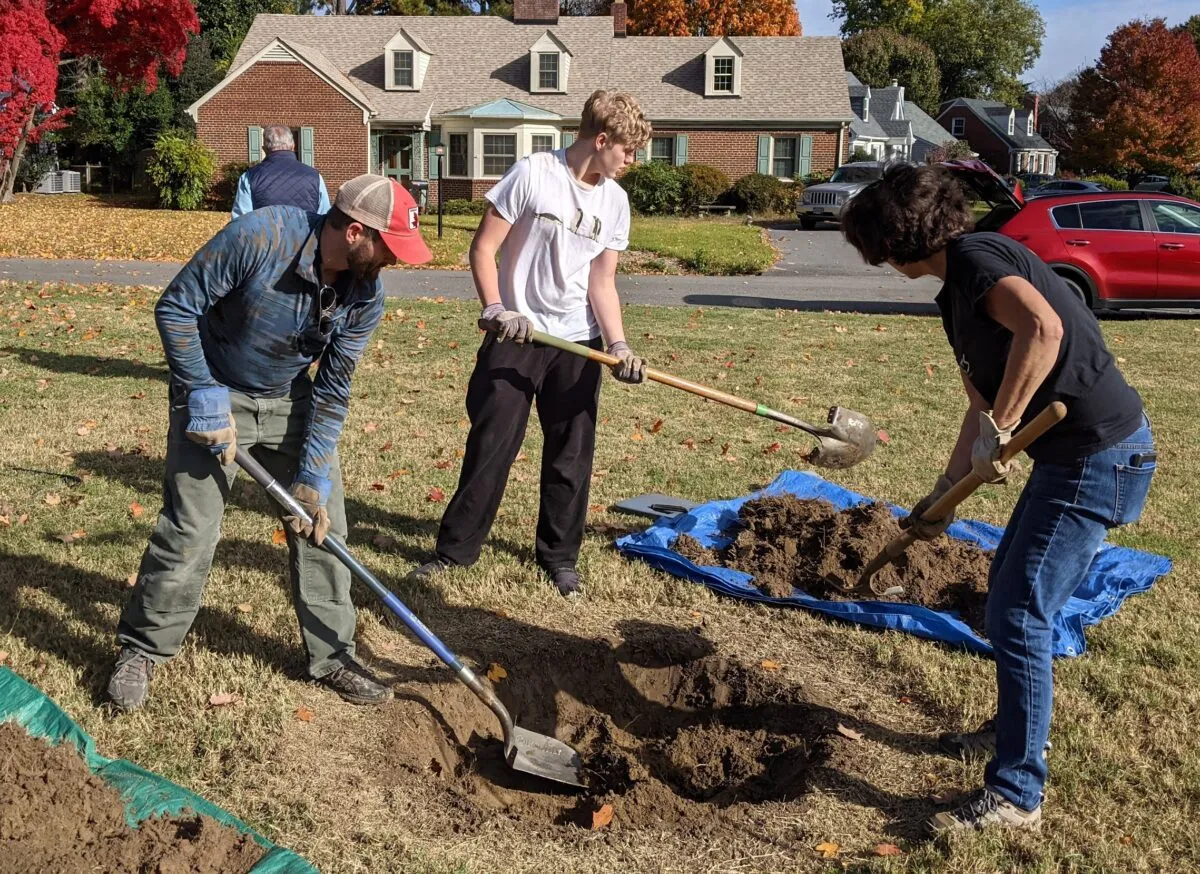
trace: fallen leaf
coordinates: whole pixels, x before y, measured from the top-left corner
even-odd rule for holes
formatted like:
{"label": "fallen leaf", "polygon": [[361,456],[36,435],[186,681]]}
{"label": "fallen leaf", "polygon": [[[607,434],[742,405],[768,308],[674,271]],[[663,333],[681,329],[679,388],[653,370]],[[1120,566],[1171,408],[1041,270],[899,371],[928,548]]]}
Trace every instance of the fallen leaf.
{"label": "fallen leaf", "polygon": [[78,436],[85,437],[91,433],[91,429],[86,426],[82,426],[77,429],[76,433]]}
{"label": "fallen leaf", "polygon": [[645,440],[641,431],[636,431],[631,434],[630,438],[632,441],[639,442]]}
{"label": "fallen leaf", "polygon": [[29,516],[26,512],[17,517],[17,523],[20,525],[26,524],[29,520]]}
{"label": "fallen leaf", "polygon": [[681,445],[690,450],[696,450],[696,443],[693,438],[689,437],[681,441]]}
{"label": "fallen leaf", "polygon": [[883,333],[887,331],[887,328],[881,324],[877,324],[875,328],[874,327],[875,332]]}
{"label": "fallen leaf", "polygon": [[7,663],[9,658],[9,652],[0,650],[0,665]]}
{"label": "fallen leaf", "polygon": [[452,350],[458,348],[460,344],[456,341],[452,341],[448,343],[448,348]]}
{"label": "fallen leaf", "polygon": [[773,442],[764,449],[764,454],[771,454],[780,450],[782,446],[780,442]]}
{"label": "fallen leaf", "polygon": [[887,431],[880,429],[882,430],[877,431],[877,437],[879,442],[885,445],[889,445],[891,441],[890,436]]}
{"label": "fallen leaf", "polygon": [[835,326],[835,333],[846,333],[848,329],[846,327],[839,325]]}
{"label": "fallen leaf", "polygon": [[144,508],[139,502],[134,502],[129,505],[129,511],[132,517],[135,519],[141,518],[144,514]]}
{"label": "fallen leaf", "polygon": [[372,539],[372,544],[377,548],[383,550],[389,550],[397,545],[396,539],[388,535],[376,534]]}
{"label": "fallen leaf", "polygon": [[931,364],[927,363],[925,366],[925,370],[927,377],[931,378],[934,376],[934,372],[933,368]]}
{"label": "fallen leaf", "polygon": [[781,667],[780,663],[769,659],[765,659],[761,661],[761,666],[764,670],[771,671],[778,671]]}
{"label": "fallen leaf", "polygon": [[452,466],[453,462],[449,460],[444,460],[435,463],[435,468],[443,470],[450,468]]}
{"label": "fallen leaf", "polygon": [[135,573],[127,576],[126,581],[126,585],[131,588],[137,585],[137,574]]}
{"label": "fallen leaf", "polygon": [[373,433],[377,431],[379,426],[377,422],[371,421],[364,425],[363,429],[364,433]]}
{"label": "fallen leaf", "polygon": [[409,474],[411,472],[407,469],[398,469],[393,471],[387,475],[389,479],[395,479]]}
{"label": "fallen leaf", "polygon": [[415,323],[418,330],[425,330],[426,324],[424,320],[419,320]]}
{"label": "fallen leaf", "polygon": [[385,453],[389,451],[393,448],[393,444],[391,440],[382,445],[377,452],[381,453]]}
{"label": "fallen leaf", "polygon": [[873,850],[874,854],[881,857],[890,856],[896,856],[903,855],[903,851],[895,845],[888,843],[882,843],[875,846]]}
{"label": "fallen leaf", "polygon": [[61,496],[56,493],[47,493],[44,500],[47,505],[53,506],[57,506],[61,504]]}
{"label": "fallen leaf", "polygon": [[727,455],[729,452],[731,444],[727,442],[723,444],[721,449],[722,455]]}
{"label": "fallen leaf", "polygon": [[836,857],[840,849],[840,845],[833,842],[824,842],[815,846],[815,850],[820,853],[822,857],[827,859]]}
{"label": "fallen leaf", "polygon": [[248,613],[252,612],[252,605],[248,603],[239,603],[236,608],[239,612],[244,613]]}
{"label": "fallen leaf", "polygon": [[11,520],[9,514],[2,514],[0,517],[0,525],[7,527],[11,527]]}
{"label": "fallen leaf", "polygon": [[241,696],[235,693],[215,693],[210,696],[209,703],[210,707],[220,707],[235,704],[241,700]]}
{"label": "fallen leaf", "polygon": [[439,487],[432,487],[427,495],[427,500],[430,502],[440,502],[445,500],[445,492]]}
{"label": "fallen leaf", "polygon": [[1127,846],[1131,846],[1134,841],[1133,835],[1123,835],[1119,840],[1120,843]]}
{"label": "fallen leaf", "polygon": [[370,489],[376,491],[382,492],[386,490],[385,484],[381,482],[376,482],[371,484]]}
{"label": "fallen leaf", "polygon": [[611,804],[603,804],[599,809],[593,812],[591,827],[594,831],[608,825],[612,822],[614,810]]}
{"label": "fallen leaf", "polygon": [[664,424],[664,419],[658,419],[653,424],[650,429],[650,434],[656,434],[660,432]]}
{"label": "fallen leaf", "polygon": [[913,700],[908,696],[901,696],[897,699],[898,703],[906,704],[910,704]]}
{"label": "fallen leaf", "polygon": [[1126,363],[1126,358],[1119,356],[1115,360],[1119,363]]}
{"label": "fallen leaf", "polygon": [[71,545],[79,540],[84,539],[87,535],[86,531],[82,530],[78,530],[68,534],[63,534],[55,535],[55,538],[67,545]]}
{"label": "fallen leaf", "polygon": [[650,333],[645,333],[644,332],[643,337],[648,340],[655,340],[656,338],[654,334]]}
{"label": "fallen leaf", "polygon": [[845,737],[855,741],[861,741],[864,735],[840,723],[837,726],[837,732]]}
{"label": "fallen leaf", "polygon": [[497,663],[492,662],[487,672],[487,677],[491,683],[495,683],[505,679],[508,675],[506,669]]}
{"label": "fallen leaf", "polygon": [[524,451],[520,451],[514,460],[514,462],[521,462],[527,460],[528,456]]}
{"label": "fallen leaf", "polygon": [[146,395],[144,391],[139,391],[129,396],[130,399],[136,400],[140,400],[144,399]]}
{"label": "fallen leaf", "polygon": [[295,710],[295,716],[297,720],[308,723],[311,722],[315,715],[314,711],[306,706],[302,705]]}
{"label": "fallen leaf", "polygon": [[281,546],[286,545],[287,541],[287,535],[285,529],[281,528],[277,528],[272,532],[271,541],[274,545]]}

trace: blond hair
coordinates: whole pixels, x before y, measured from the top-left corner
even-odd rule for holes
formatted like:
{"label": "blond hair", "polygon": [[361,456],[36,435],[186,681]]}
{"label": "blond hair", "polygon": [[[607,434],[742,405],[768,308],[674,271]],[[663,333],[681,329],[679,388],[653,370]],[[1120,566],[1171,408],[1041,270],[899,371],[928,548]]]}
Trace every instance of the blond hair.
{"label": "blond hair", "polygon": [[651,136],[651,126],[645,117],[635,97],[629,93],[601,90],[594,91],[585,103],[581,118],[579,133],[580,139],[591,139],[602,133],[629,148],[637,149],[647,145]]}

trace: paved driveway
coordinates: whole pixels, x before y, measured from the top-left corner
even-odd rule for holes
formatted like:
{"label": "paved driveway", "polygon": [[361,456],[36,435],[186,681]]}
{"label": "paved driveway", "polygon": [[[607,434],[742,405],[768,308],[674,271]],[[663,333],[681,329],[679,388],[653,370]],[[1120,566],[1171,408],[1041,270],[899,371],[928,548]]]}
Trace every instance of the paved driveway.
{"label": "paved driveway", "polygon": [[824,222],[811,231],[802,229],[798,222],[769,222],[766,228],[774,245],[780,250],[782,257],[769,273],[795,276],[868,277],[877,278],[883,275],[902,280],[901,274],[887,266],[876,268],[864,263],[856,250],[845,241],[838,225]]}

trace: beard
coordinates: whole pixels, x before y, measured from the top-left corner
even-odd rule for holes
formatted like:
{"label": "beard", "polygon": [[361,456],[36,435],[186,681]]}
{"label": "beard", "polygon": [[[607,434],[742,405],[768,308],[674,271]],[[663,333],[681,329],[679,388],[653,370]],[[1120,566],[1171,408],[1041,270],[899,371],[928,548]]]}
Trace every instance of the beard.
{"label": "beard", "polygon": [[382,268],[383,264],[372,259],[373,245],[366,238],[358,240],[349,250],[347,257],[348,267],[355,279],[362,281],[372,281],[377,278]]}

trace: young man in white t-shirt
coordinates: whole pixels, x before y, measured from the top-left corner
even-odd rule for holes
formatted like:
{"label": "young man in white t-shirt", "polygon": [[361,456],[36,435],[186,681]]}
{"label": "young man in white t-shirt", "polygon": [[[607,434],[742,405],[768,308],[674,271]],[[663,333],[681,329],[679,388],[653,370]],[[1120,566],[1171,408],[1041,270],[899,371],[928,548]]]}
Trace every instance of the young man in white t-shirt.
{"label": "young man in white t-shirt", "polygon": [[468,388],[466,406],[471,422],[459,485],[441,521],[435,558],[412,572],[419,579],[451,567],[475,563],[499,509],[510,469],[521,447],[533,399],[544,437],[536,559],[564,596],[580,591],[581,582],[575,566],[584,530],[593,457],[601,372],[599,364],[548,346],[529,344],[530,331],[537,330],[599,349],[606,339],[608,352],[621,359],[612,372],[621,382],[643,383],[646,365],[626,344],[615,280],[619,252],[628,246],[630,213],[627,195],[614,179],[648,141],[651,129],[635,99],[627,94],[597,90],[584,105],[577,142],[566,149],[533,154],[518,161],[486,196],[492,205],[478,227],[470,252],[470,263],[483,310],[479,324],[486,332]]}

